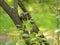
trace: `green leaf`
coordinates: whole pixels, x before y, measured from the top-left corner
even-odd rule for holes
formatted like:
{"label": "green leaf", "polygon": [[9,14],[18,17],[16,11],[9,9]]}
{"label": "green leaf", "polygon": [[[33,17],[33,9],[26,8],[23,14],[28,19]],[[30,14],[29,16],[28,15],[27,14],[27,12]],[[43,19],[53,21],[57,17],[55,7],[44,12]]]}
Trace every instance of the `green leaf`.
{"label": "green leaf", "polygon": [[31,39],[36,38],[36,33],[32,33],[30,36]]}

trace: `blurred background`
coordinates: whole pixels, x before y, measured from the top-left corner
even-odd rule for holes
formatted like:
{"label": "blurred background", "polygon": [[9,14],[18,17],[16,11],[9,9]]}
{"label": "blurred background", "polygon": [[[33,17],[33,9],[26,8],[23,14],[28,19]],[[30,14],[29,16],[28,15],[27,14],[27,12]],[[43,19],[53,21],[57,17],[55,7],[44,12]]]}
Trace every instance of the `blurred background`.
{"label": "blurred background", "polygon": [[[57,45],[58,41],[57,41],[59,37],[57,35],[57,31],[60,30],[60,14],[59,14],[58,22],[59,24],[58,25],[59,25],[59,29],[57,29],[57,26],[56,26],[56,0],[23,0],[23,2],[26,8],[29,12],[31,14],[31,16],[34,19],[34,21],[37,26],[40,29],[41,33],[43,33],[46,37],[50,44],[52,45],[54,44],[54,45]],[[7,41],[9,39],[10,41],[6,43],[13,42],[14,43],[13,40],[15,40],[15,39],[17,40],[19,38],[16,36],[19,35],[18,30],[14,24],[14,22],[12,21],[12,19],[9,17],[9,15],[3,10],[2,7],[0,7],[0,43],[1,45],[4,45],[3,43],[5,43],[5,41]],[[14,6],[13,2],[14,2],[13,0],[5,0],[7,4],[8,4],[12,9]],[[31,26],[29,22],[26,21],[23,23],[27,25],[27,29],[29,31]],[[21,14],[23,12],[20,7],[18,6],[18,13]],[[59,11],[58,11],[60,13],[60,0],[58,0],[58,9]],[[16,45],[18,45],[17,43]],[[8,45],[8,44],[5,44]],[[60,32],[59,32],[60,33]],[[17,39],[16,39],[17,38]],[[12,41],[11,41],[12,40]],[[18,42],[19,43],[19,42]],[[12,44],[11,44],[12,45]]]}

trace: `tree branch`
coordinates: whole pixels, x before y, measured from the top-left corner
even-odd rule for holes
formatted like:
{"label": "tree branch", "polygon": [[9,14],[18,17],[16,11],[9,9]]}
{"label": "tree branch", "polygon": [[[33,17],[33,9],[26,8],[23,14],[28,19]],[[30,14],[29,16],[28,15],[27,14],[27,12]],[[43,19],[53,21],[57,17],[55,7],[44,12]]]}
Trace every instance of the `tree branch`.
{"label": "tree branch", "polygon": [[9,6],[4,0],[0,0],[0,5],[8,14],[11,18],[15,24],[16,25],[20,25],[16,27],[21,28],[22,27],[22,23],[20,19],[19,18],[18,12],[17,14],[16,11]]}
{"label": "tree branch", "polygon": [[18,0],[14,0],[14,9],[18,14]]}
{"label": "tree branch", "polygon": [[23,12],[27,12],[27,11],[23,3],[22,4],[22,0],[18,0],[18,3],[21,8],[23,11]]}
{"label": "tree branch", "polygon": [[[18,0],[18,3],[21,8],[23,11],[24,12],[29,12],[26,10],[26,9],[22,1],[23,0]],[[28,19],[30,20],[31,19],[31,15],[28,13]]]}

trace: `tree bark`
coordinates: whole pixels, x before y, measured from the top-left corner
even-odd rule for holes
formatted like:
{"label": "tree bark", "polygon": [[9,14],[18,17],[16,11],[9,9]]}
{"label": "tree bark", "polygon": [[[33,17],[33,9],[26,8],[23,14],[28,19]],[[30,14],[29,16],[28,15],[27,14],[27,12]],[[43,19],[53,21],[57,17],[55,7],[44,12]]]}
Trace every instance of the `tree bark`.
{"label": "tree bark", "polygon": [[[22,2],[22,0],[18,0],[18,3],[21,8],[23,11],[24,12],[29,12],[27,10]],[[31,19],[31,15],[28,13],[28,19],[30,20]]]}
{"label": "tree bark", "polygon": [[22,4],[22,0],[18,0],[18,3],[21,8],[23,11],[23,12],[27,12],[27,11],[23,3]]}
{"label": "tree bark", "polygon": [[22,23],[20,19],[19,20],[19,16],[17,12],[15,11],[17,10],[12,9],[4,0],[0,0],[0,5],[7,13],[11,18],[15,24],[15,26],[16,24],[18,28],[22,28]]}

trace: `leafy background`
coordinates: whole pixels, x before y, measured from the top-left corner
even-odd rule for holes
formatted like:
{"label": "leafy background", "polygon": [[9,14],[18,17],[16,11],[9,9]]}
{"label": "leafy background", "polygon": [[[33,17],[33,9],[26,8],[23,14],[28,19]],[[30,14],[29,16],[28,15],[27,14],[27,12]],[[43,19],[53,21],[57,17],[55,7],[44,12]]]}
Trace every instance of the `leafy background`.
{"label": "leafy background", "polygon": [[[26,8],[29,12],[34,20],[36,25],[38,26],[41,32],[45,35],[48,40],[49,38],[50,43],[52,43],[53,42],[54,44],[53,40],[51,39],[58,40],[56,39],[57,37],[55,33],[56,29],[57,31],[56,26],[56,1],[54,0],[23,0],[23,2]],[[1,6],[0,9],[0,35],[6,36],[8,33],[10,37],[10,39],[14,40],[13,39],[16,35],[20,35],[19,34],[17,30],[18,30],[15,26],[12,20],[8,15],[2,8]],[[14,5],[13,2],[15,1],[11,0],[5,0],[9,5],[12,9]],[[29,22],[27,21],[26,23],[26,21],[23,23],[27,25],[27,30],[29,31],[31,26]],[[21,14],[22,12],[21,8],[18,7],[18,13]],[[58,0],[58,9],[60,12],[60,1]],[[60,17],[58,22],[60,23],[60,19]],[[60,24],[59,25],[59,30],[60,28]],[[17,41],[18,43],[20,42],[18,41]],[[14,41],[9,41],[12,42]],[[59,15],[60,15],[60,14],[59,13]],[[56,41],[56,43],[57,43],[57,42]],[[12,45],[12,44],[11,43],[11,45]],[[14,45],[14,44],[13,43],[13,45]],[[23,44],[22,43],[22,45],[23,45]]]}

